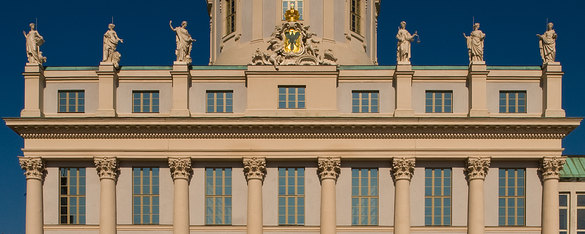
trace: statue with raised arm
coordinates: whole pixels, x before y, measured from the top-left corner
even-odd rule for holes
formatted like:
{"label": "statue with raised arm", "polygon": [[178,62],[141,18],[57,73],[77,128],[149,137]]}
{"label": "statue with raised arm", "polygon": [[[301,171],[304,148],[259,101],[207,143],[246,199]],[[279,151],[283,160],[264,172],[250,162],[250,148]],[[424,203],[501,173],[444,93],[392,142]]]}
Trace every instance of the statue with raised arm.
{"label": "statue with raised arm", "polygon": [[192,49],[192,42],[195,41],[188,32],[186,28],[187,26],[187,22],[183,21],[180,27],[173,28],[171,20],[169,24],[171,28],[176,34],[176,45],[177,47],[175,52],[177,57],[176,61],[181,62],[187,62],[189,65],[192,61],[190,54]]}
{"label": "statue with raised arm", "polygon": [[397,33],[396,38],[398,39],[397,48],[397,62],[400,63],[408,63],[410,62],[411,54],[411,43],[414,39],[415,36],[419,36],[418,35],[416,31],[412,36],[406,29],[405,30],[406,24],[405,20],[400,23],[401,26]]}
{"label": "statue with raised arm", "polygon": [[108,26],[109,30],[104,34],[103,41],[103,58],[102,62],[109,62],[113,63],[116,68],[119,68],[119,63],[121,55],[116,50],[119,41],[123,43],[123,40],[119,38],[117,34],[114,30],[115,26],[114,24],[109,24]]}
{"label": "statue with raised arm", "polygon": [[479,29],[480,25],[479,23],[475,23],[473,27],[474,31],[471,32],[469,36],[466,36],[464,32],[463,34],[466,39],[469,57],[470,62],[479,61],[484,61],[483,57],[484,49],[484,44],[485,34],[480,30]]}
{"label": "statue with raised arm", "polygon": [[42,56],[42,52],[38,48],[45,42],[43,38],[38,32],[35,28],[35,25],[36,24],[32,23],[29,25],[31,30],[30,30],[28,34],[23,31],[23,33],[26,39],[26,50],[28,58],[28,62],[31,63],[41,64],[45,62],[46,62],[46,57]]}
{"label": "statue with raised arm", "polygon": [[556,44],[557,34],[556,34],[554,29],[553,28],[553,24],[551,21],[547,26],[547,30],[543,35],[537,34],[537,37],[539,37],[539,42],[540,52],[544,65],[544,63],[553,62],[555,61],[556,53]]}

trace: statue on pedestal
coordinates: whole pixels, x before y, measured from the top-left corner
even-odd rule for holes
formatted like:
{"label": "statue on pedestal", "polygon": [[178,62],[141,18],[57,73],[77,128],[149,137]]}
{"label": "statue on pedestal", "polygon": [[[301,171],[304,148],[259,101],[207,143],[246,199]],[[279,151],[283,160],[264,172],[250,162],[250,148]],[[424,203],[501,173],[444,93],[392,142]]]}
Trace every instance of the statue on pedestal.
{"label": "statue on pedestal", "polygon": [[400,63],[408,63],[410,62],[411,54],[411,43],[414,39],[415,36],[418,36],[417,32],[415,31],[414,35],[412,35],[405,29],[406,25],[406,24],[405,20],[400,23],[401,26],[396,36],[398,40],[397,47],[397,62]]}
{"label": "statue on pedestal", "polygon": [[540,52],[544,65],[544,63],[553,62],[555,61],[556,53],[556,44],[557,34],[556,34],[554,29],[553,28],[553,24],[551,21],[547,26],[547,30],[543,35],[537,34],[537,37],[539,37],[539,44]]}
{"label": "statue on pedestal", "polygon": [[28,63],[42,64],[42,63],[46,62],[46,57],[42,56],[42,52],[38,48],[45,42],[43,38],[38,32],[35,28],[35,25],[36,24],[32,23],[29,25],[31,30],[30,30],[28,34],[23,31],[23,33],[26,39],[26,50],[28,58]]}
{"label": "statue on pedestal", "polygon": [[484,49],[484,44],[485,34],[480,30],[479,29],[480,25],[479,23],[475,23],[473,27],[474,31],[471,32],[469,36],[466,36],[464,32],[463,34],[466,39],[470,62],[480,61],[484,61],[483,57]]}
{"label": "statue on pedestal", "polygon": [[173,28],[171,20],[169,24],[171,28],[176,34],[176,45],[177,47],[175,52],[177,57],[176,62],[187,62],[189,65],[192,61],[190,54],[192,49],[192,42],[195,41],[188,32],[187,28],[187,22],[183,21],[180,27]]}
{"label": "statue on pedestal", "polygon": [[119,41],[123,43],[123,40],[119,38],[117,34],[114,30],[115,26],[114,24],[109,24],[108,26],[109,30],[104,34],[103,41],[103,58],[102,62],[109,62],[113,63],[116,68],[119,68],[119,63],[121,56],[122,55],[118,52],[116,50]]}

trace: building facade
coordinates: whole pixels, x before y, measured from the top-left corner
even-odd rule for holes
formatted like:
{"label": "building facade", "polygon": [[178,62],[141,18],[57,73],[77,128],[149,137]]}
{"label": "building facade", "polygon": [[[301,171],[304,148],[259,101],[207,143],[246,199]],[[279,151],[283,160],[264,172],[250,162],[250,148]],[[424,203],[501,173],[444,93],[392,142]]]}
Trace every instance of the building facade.
{"label": "building facade", "polygon": [[[194,66],[178,60],[173,66],[117,66],[108,61],[94,67],[45,67],[38,63],[27,63],[25,67],[25,105],[20,118],[5,118],[7,125],[25,139],[21,163],[27,179],[26,234],[53,233],[345,233],[547,233],[578,233],[579,185],[570,185],[579,179],[567,179],[559,184],[565,159],[562,155],[561,139],[579,125],[581,119],[566,117],[561,106],[562,68],[559,62],[547,62],[540,66],[488,66],[482,61],[471,62],[469,66],[415,66],[404,60],[395,66],[376,66],[375,22],[379,6],[379,1],[258,1],[207,1],[211,19],[211,66]],[[278,44],[283,40],[286,47],[265,52],[259,49]],[[296,5],[297,15],[289,12],[291,4]],[[311,45],[307,38],[314,38],[319,47]],[[298,33],[305,39],[286,37]],[[299,18],[288,21],[287,15]]]}

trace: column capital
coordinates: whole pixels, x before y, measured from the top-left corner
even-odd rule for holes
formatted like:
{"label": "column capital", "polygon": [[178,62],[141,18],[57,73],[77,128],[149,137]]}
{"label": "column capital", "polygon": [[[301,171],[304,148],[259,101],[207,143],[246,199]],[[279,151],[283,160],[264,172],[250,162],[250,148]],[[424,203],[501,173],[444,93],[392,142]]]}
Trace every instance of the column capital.
{"label": "column capital", "polygon": [[400,158],[394,158],[393,160],[392,171],[394,178],[395,181],[401,179],[405,179],[410,180],[412,177],[414,173],[415,162],[415,158],[413,157],[404,157]]}
{"label": "column capital", "polygon": [[171,176],[173,180],[178,179],[185,179],[190,180],[191,176],[192,176],[193,170],[191,166],[191,158],[183,157],[185,158],[169,158],[168,160]]}
{"label": "column capital", "polygon": [[247,180],[254,179],[259,179],[263,181],[265,176],[267,172],[266,167],[266,162],[265,158],[258,158],[254,157],[252,158],[245,158],[243,159],[244,169],[244,173]]}
{"label": "column capital", "polygon": [[96,157],[95,156],[94,161],[96,168],[97,173],[100,179],[110,179],[117,180],[117,178],[119,174],[119,165],[118,161],[116,157]]}
{"label": "column capital", "polygon": [[488,172],[490,167],[491,159],[488,157],[470,157],[466,162],[465,168],[465,172],[468,180],[477,179],[484,179]]}
{"label": "column capital", "polygon": [[335,158],[329,157],[325,157],[321,158],[318,158],[318,166],[317,173],[321,181],[324,179],[334,179],[336,182],[340,174],[340,166],[341,162],[340,158],[336,157]]}
{"label": "column capital", "polygon": [[39,157],[19,157],[19,161],[21,168],[25,171],[24,175],[25,175],[27,180],[30,179],[37,179],[43,181],[44,181],[45,176],[46,174],[46,170],[44,161]]}
{"label": "column capital", "polygon": [[544,157],[541,161],[541,166],[539,170],[542,174],[542,178],[543,180],[552,179],[560,179],[560,172],[563,168],[563,166],[566,162],[566,159],[561,157]]}

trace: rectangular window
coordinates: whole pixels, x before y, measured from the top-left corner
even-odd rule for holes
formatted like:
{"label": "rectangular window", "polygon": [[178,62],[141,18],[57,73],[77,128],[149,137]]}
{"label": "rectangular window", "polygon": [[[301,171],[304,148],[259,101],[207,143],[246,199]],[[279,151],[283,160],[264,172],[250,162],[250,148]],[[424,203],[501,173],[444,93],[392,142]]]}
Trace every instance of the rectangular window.
{"label": "rectangular window", "polygon": [[231,33],[235,32],[236,11],[235,0],[226,0],[226,10],[227,8],[226,15],[226,35]]}
{"label": "rectangular window", "polygon": [[360,27],[361,29],[361,0],[351,0],[351,31],[352,31],[359,34],[361,33]]}
{"label": "rectangular window", "polygon": [[232,113],[233,111],[233,92],[231,91],[207,91],[207,112],[210,113]]}
{"label": "rectangular window", "polygon": [[452,91],[426,91],[425,104],[425,113],[452,113]]}
{"label": "rectangular window", "polygon": [[286,20],[284,16],[286,11],[290,9],[291,8],[291,4],[294,4],[294,8],[299,12],[299,20],[303,20],[303,0],[282,0],[282,20]]}
{"label": "rectangular window", "polygon": [[159,168],[133,168],[133,224],[159,224]]}
{"label": "rectangular window", "polygon": [[378,169],[352,169],[352,225],[378,225]]}
{"label": "rectangular window", "polygon": [[577,234],[585,234],[585,194],[577,194]]}
{"label": "rectangular window", "polygon": [[567,193],[560,193],[559,196],[559,229],[560,233],[558,234],[568,234],[569,218],[569,194]]}
{"label": "rectangular window", "polygon": [[278,219],[279,225],[305,225],[305,203],[304,201],[305,197],[304,176],[305,168],[279,168],[279,177],[278,175],[279,182],[278,199],[279,203],[278,212]]}
{"label": "rectangular window", "polygon": [[60,168],[60,224],[86,224],[86,174],[85,168]]}
{"label": "rectangular window", "polygon": [[159,91],[133,91],[133,112],[136,113],[158,113],[159,111]]}
{"label": "rectangular window", "polygon": [[499,169],[499,226],[525,226],[525,169]]}
{"label": "rectangular window", "polygon": [[206,168],[206,178],[205,176],[206,184],[206,225],[232,225],[232,168]]}
{"label": "rectangular window", "polygon": [[379,95],[378,91],[352,91],[352,113],[379,113]]}
{"label": "rectangular window", "polygon": [[305,108],[305,87],[279,86],[279,109],[300,109]]}
{"label": "rectangular window", "polygon": [[499,113],[526,113],[526,91],[500,91],[499,106]]}
{"label": "rectangular window", "polygon": [[451,169],[425,169],[425,226],[450,226],[451,224]]}
{"label": "rectangular window", "polygon": [[59,108],[58,112],[61,113],[84,113],[85,100],[84,95],[84,91],[58,91],[59,98],[58,102],[59,102],[58,109]]}

